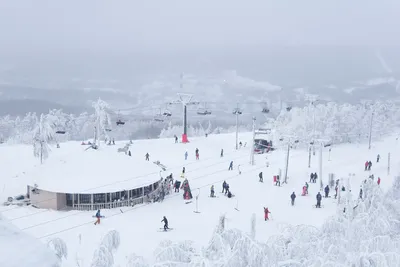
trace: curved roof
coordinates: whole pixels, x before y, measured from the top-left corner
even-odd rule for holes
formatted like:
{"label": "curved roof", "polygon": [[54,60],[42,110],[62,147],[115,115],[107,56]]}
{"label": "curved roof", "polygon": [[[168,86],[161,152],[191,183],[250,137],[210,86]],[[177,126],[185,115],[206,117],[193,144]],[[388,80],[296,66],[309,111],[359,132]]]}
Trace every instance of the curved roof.
{"label": "curved roof", "polygon": [[102,145],[99,150],[90,149],[86,150],[87,146],[82,146],[76,142],[70,142],[66,144],[62,144],[60,149],[53,149],[49,157],[43,164],[39,164],[26,174],[31,182],[30,185],[37,184],[40,189],[52,192],[69,193],[98,193],[115,192],[147,186],[159,180],[161,168],[151,161],[145,161],[144,155],[135,155],[134,150],[131,157],[122,153],[116,152],[120,146],[110,146]]}

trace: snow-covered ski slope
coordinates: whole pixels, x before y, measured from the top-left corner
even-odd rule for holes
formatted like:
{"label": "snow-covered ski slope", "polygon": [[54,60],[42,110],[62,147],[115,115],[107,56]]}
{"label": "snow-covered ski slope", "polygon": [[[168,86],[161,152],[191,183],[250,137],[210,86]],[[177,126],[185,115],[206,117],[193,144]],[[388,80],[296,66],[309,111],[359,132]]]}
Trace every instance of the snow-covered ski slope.
{"label": "snow-covered ski slope", "polygon": [[[330,216],[334,214],[336,206],[334,199],[330,198],[321,200],[324,208],[318,209],[311,207],[317,202],[315,197],[319,189],[319,177],[316,184],[310,184],[309,196],[301,197],[301,188],[308,179],[310,172],[318,172],[318,150],[311,160],[311,168],[308,168],[308,150],[299,148],[291,150],[288,174],[289,182],[281,187],[273,186],[272,177],[278,173],[278,168],[284,170],[285,156],[284,141],[280,144],[275,144],[279,149],[270,154],[255,155],[255,166],[250,165],[250,147],[235,151],[235,134],[222,134],[205,137],[191,138],[189,144],[175,144],[173,139],[145,140],[135,141],[131,147],[133,167],[138,168],[158,160],[168,168],[163,176],[173,173],[175,179],[180,179],[182,167],[186,167],[186,174],[194,197],[199,195],[198,204],[199,213],[195,213],[196,201],[186,205],[181,193],[172,193],[161,203],[122,208],[123,214],[120,209],[102,210],[104,217],[100,225],[94,225],[94,212],[41,210],[30,207],[0,207],[2,215],[23,231],[45,242],[54,237],[60,237],[66,242],[69,250],[69,256],[63,266],[73,266],[77,258],[82,259],[85,264],[89,264],[103,236],[110,230],[117,230],[121,236],[121,245],[116,254],[116,262],[124,265],[128,256],[133,253],[143,256],[151,262],[154,250],[163,239],[175,241],[193,240],[199,249],[209,241],[220,214],[225,213],[227,217],[226,228],[237,228],[250,233],[250,218],[254,212],[257,216],[257,240],[266,241],[268,237],[278,233],[278,226],[283,223],[312,225],[319,226]],[[328,159],[329,147],[323,150],[323,180],[327,183],[329,173],[334,173],[336,178],[347,177],[352,173],[351,186],[355,196],[358,196],[360,183],[371,174],[381,177],[381,188],[390,188],[394,176],[398,174],[399,158],[398,145],[395,137],[388,137],[379,142],[374,142],[370,151],[367,144],[346,144],[331,147],[330,162]],[[26,191],[26,185],[32,178],[28,175],[39,161],[33,157],[31,146],[13,145],[15,146],[0,145],[0,182],[2,199]],[[54,148],[49,157],[67,160],[71,157],[78,157],[75,151],[84,149],[77,141],[62,144],[60,149]],[[101,150],[107,150],[110,155],[108,163],[111,169],[114,161],[119,160],[121,154],[117,155],[117,148],[124,146],[125,142],[117,142],[116,146],[102,146]],[[230,184],[230,190],[236,197],[229,199],[221,193],[223,180]],[[163,215],[167,217],[170,225],[175,230],[167,232],[159,232]],[[95,168],[99,163],[86,159],[81,162],[81,168]],[[263,207],[268,207],[271,212],[271,220],[265,223],[263,215]],[[240,133],[240,141],[249,144],[251,139],[251,133]],[[373,163],[371,172],[364,172],[364,162],[370,159]],[[387,153],[391,152],[391,175],[387,175]],[[290,195],[294,190],[297,195],[296,204],[293,208],[290,204]],[[217,198],[209,198],[211,184],[215,186]],[[261,170],[264,175],[264,183],[259,182],[258,174]],[[200,160],[195,160],[195,148],[200,150]],[[107,177],[98,176],[98,180],[108,184]],[[228,171],[230,161],[234,161],[234,171]],[[145,162],[144,155],[150,153],[150,162]],[[376,157],[378,153],[382,156],[380,162],[376,164]],[[183,160],[186,150],[189,154],[188,161]],[[224,157],[220,157],[220,150],[224,148]],[[49,161],[44,163],[48,168],[52,168]],[[240,163],[241,175],[239,175],[237,167]],[[135,176],[134,169],[131,177]]]}

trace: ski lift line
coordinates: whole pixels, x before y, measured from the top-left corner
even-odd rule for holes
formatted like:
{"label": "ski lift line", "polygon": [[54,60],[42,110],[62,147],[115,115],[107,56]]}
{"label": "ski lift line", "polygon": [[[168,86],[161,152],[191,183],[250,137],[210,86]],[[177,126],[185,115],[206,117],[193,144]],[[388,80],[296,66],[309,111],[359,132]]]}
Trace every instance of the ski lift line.
{"label": "ski lift line", "polygon": [[[93,188],[90,188],[82,191],[82,193],[88,191],[100,188],[107,186],[113,185],[124,182],[130,181],[136,179],[145,177],[151,175],[159,174],[159,172],[153,172],[155,173],[150,173],[134,177],[129,179],[117,181],[113,182],[113,183],[101,185],[97,187]],[[29,216],[37,214],[42,212],[38,212],[36,213],[30,214],[15,218],[10,220],[11,221],[21,218],[29,217]],[[197,170],[216,165],[212,164],[212,165],[200,167],[189,171],[186,173],[190,173]],[[55,198],[57,197],[53,197],[48,199],[47,199],[37,202],[38,203],[46,202],[49,201],[57,199]],[[14,210],[15,209],[20,208],[17,206],[3,211],[2,212],[2,213]],[[177,165],[175,166],[170,168],[171,170],[182,167],[182,165]],[[215,159],[215,157],[210,157],[202,160],[202,162],[207,161],[211,159]],[[185,166],[189,166],[195,163],[197,163],[197,161],[186,163]],[[225,153],[228,155],[232,154],[236,151],[234,151],[230,153]],[[50,210],[45,210],[48,211]]]}
{"label": "ski lift line", "polygon": [[[47,221],[27,227],[20,229],[22,230],[26,230],[47,224],[56,221],[74,216],[80,214],[87,212],[85,211],[79,211],[79,212],[62,217],[55,219]],[[227,168],[222,168],[224,169],[207,174],[206,174],[196,177],[190,179],[191,181],[210,176],[218,173],[225,172]],[[224,167],[228,162],[232,161],[231,160],[227,160],[229,161],[220,162],[210,165],[191,170],[192,171],[186,172],[188,173],[201,169],[221,164],[225,164]],[[16,220],[16,219],[28,217],[40,213],[49,211],[50,210],[47,210],[39,212],[33,214],[22,216],[15,219],[10,220]],[[238,160],[236,159],[247,157],[247,154],[243,156],[237,157],[232,160],[234,160]]]}
{"label": "ski lift line", "polygon": [[[86,225],[93,224],[93,220],[86,222],[78,225],[67,228],[48,234],[39,237],[36,239],[42,239],[72,230]],[[201,186],[193,189],[199,189],[208,187],[216,183],[220,183],[223,181],[231,180],[238,177],[239,176],[237,173],[236,175],[228,176],[227,178],[204,185]],[[119,212],[117,212],[106,217],[109,218],[124,214],[133,210],[139,209],[144,207],[148,205],[137,205],[133,207],[124,211],[124,213]],[[250,173],[264,168],[264,166],[262,166],[257,168],[253,168],[248,171],[242,172],[243,173]],[[175,197],[181,197],[180,193],[172,196],[165,199],[164,201],[167,200],[171,199]],[[206,177],[209,175],[205,176]]]}

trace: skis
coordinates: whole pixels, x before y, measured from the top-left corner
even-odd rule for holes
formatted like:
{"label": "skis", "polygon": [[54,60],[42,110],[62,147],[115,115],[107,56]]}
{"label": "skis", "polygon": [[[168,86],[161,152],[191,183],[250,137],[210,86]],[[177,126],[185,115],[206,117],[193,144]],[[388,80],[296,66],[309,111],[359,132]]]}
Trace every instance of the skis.
{"label": "skis", "polygon": [[168,232],[173,230],[175,228],[169,228],[165,230],[164,228],[161,228],[157,231],[160,232]]}
{"label": "skis", "polygon": [[[313,208],[317,208],[316,205],[312,205]],[[324,208],[324,205],[321,205],[320,208]]]}
{"label": "skis", "polygon": [[185,202],[185,204],[189,204],[193,202],[192,201],[189,201]]}
{"label": "skis", "polygon": [[[100,216],[100,218],[104,218],[106,216]],[[92,217],[94,218],[98,218],[97,217],[93,215]]]}
{"label": "skis", "polygon": [[209,196],[209,198],[220,198],[217,196]]}

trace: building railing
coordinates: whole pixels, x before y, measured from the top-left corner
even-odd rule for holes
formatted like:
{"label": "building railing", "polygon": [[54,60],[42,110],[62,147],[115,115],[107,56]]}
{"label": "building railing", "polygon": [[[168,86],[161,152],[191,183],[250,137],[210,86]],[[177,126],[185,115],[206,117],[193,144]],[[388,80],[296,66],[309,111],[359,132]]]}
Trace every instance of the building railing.
{"label": "building railing", "polygon": [[107,209],[126,207],[132,207],[136,205],[153,202],[154,197],[159,193],[159,189],[160,187],[157,188],[157,189],[150,193],[146,195],[141,197],[115,201],[106,203],[93,203],[77,204],[73,204],[72,209],[77,210],[85,211]]}

